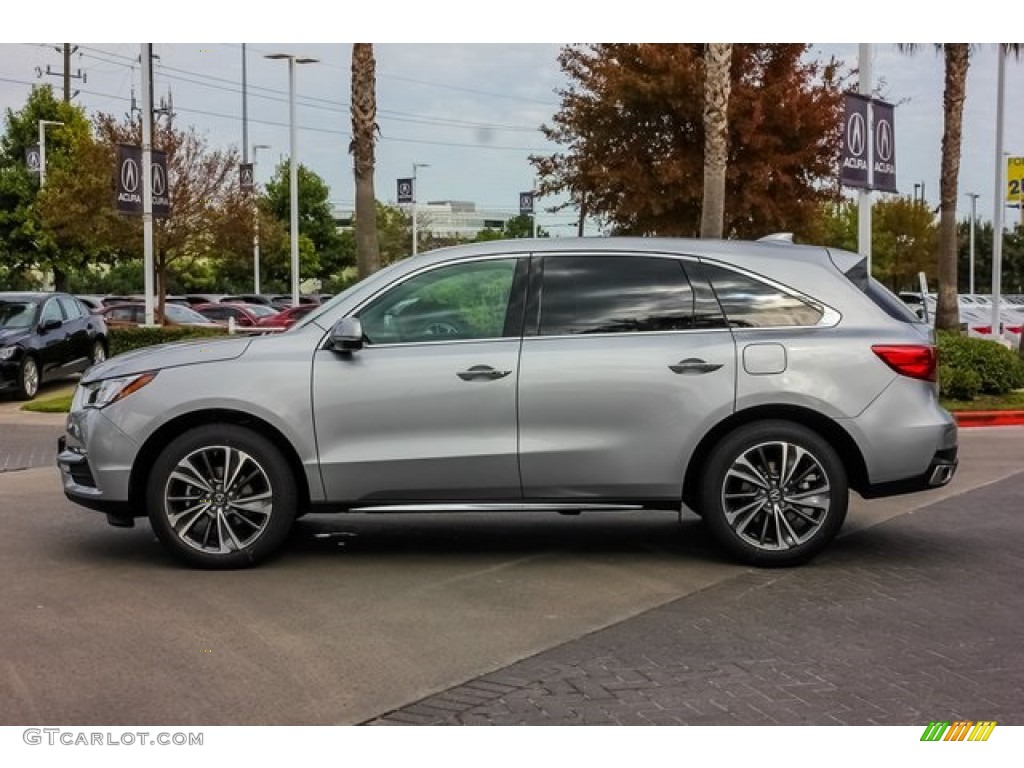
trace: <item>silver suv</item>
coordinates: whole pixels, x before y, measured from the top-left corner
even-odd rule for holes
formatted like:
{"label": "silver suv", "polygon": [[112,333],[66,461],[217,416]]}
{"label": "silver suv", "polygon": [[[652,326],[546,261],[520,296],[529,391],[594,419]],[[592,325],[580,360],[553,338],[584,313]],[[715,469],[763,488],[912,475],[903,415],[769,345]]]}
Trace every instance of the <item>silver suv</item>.
{"label": "silver suv", "polygon": [[698,513],[724,547],[746,563],[786,566],[810,559],[838,533],[847,510],[849,488],[870,496],[944,485],[956,469],[956,423],[937,401],[933,335],[895,296],[866,275],[862,258],[850,253],[785,243],[613,238],[495,242],[440,250],[396,263],[349,289],[282,335],[169,345],[121,355],[89,370],[76,393],[58,458],[67,497],[105,512],[111,525],[128,526],[146,514],[160,540],[182,560],[201,567],[238,567],[257,563],[281,548],[296,517],[310,511],[549,510],[571,514],[583,510],[688,507]]}

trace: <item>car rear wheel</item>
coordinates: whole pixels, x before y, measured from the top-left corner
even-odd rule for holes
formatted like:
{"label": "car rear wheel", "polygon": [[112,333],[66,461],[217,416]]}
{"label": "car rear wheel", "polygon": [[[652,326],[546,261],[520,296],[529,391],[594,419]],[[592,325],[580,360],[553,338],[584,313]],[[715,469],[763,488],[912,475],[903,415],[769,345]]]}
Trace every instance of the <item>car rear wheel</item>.
{"label": "car rear wheel", "polygon": [[40,375],[37,360],[31,355],[25,355],[23,358],[19,367],[17,397],[22,400],[31,400],[37,395],[40,382]]}
{"label": "car rear wheel", "polygon": [[175,556],[191,565],[204,568],[237,568],[255,565],[280,549],[288,535],[297,513],[297,490],[292,470],[279,450],[263,436],[238,425],[214,424],[190,430],[172,441],[157,458],[150,477],[147,491],[148,511],[152,526],[159,539]]}
{"label": "car rear wheel", "polygon": [[799,424],[774,420],[748,424],[727,435],[712,451],[707,463],[700,495],[703,517],[716,539],[728,550],[744,562],[761,566],[788,566],[805,562],[820,552],[837,534],[845,518],[848,504],[848,482],[842,461],[829,443],[817,433]]}

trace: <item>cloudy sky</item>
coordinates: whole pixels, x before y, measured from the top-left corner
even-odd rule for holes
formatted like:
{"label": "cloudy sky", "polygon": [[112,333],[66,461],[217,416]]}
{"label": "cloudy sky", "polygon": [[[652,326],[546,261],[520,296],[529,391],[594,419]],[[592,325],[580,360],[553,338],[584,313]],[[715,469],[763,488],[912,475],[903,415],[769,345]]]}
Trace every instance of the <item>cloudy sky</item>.
{"label": "cloudy sky", "polygon": [[[575,37],[571,23],[545,26],[542,37],[558,36],[544,43],[433,43],[447,28],[458,30],[459,13],[444,15],[434,3],[430,29],[417,36],[414,17],[407,18],[400,39],[432,41],[377,43],[379,141],[376,185],[379,199],[394,200],[396,178],[411,175],[413,162],[430,165],[419,170],[419,200],[472,200],[481,208],[515,210],[518,192],[531,188],[533,178],[528,154],[553,150],[536,128],[559,108],[555,90],[566,83],[556,61],[560,37]],[[350,43],[248,43],[249,143],[271,145],[258,154],[257,180],[265,181],[277,161],[288,152],[287,64],[263,58],[267,53],[286,52],[320,59],[297,69],[299,158],[327,180],[336,204],[350,207],[354,196],[349,143]],[[889,100],[899,105],[896,112],[897,178],[901,194],[913,194],[915,184],[924,184],[929,202],[937,204],[942,111],[943,61],[927,44],[914,56],[903,55],[890,43],[874,45],[874,73]],[[160,58],[155,68],[156,100],[171,94],[179,123],[196,125],[214,145],[241,145],[241,45],[237,43],[175,43],[153,44]],[[993,210],[996,61],[994,44],[978,44],[972,59],[965,112],[961,192],[979,192],[979,215],[990,219]],[[132,89],[139,96],[138,44],[80,42],[71,70],[86,72],[87,82],[74,81],[81,94],[75,99],[88,110],[123,114],[130,108]],[[0,43],[0,108],[20,109],[32,84],[49,81],[59,88],[59,78],[45,76],[46,68],[60,72],[62,63],[54,43],[18,42],[17,38]],[[1007,67],[1006,150],[1024,156],[1024,64],[1010,60]],[[856,44],[814,44],[815,57],[837,56],[856,66]],[[377,16],[368,29],[334,24],[340,37],[364,33],[366,39],[388,39]],[[547,216],[554,234],[572,234],[572,214]],[[249,39],[267,39],[276,31],[289,32],[289,25],[263,22]],[[210,28],[222,31],[222,39],[240,38],[230,19],[218,19]],[[666,34],[654,27],[649,37],[635,29],[628,39],[660,40]],[[101,39],[94,20],[75,31]],[[122,40],[139,36],[131,26],[118,28]],[[821,30],[795,30],[795,35],[824,37]],[[188,23],[173,32],[187,38],[194,30]],[[480,4],[462,4],[476,15],[483,12]],[[581,30],[595,40],[604,30]],[[503,12],[493,16],[493,25],[501,25]],[[711,39],[695,30],[691,39]],[[7,35],[23,27],[6,27]]]}

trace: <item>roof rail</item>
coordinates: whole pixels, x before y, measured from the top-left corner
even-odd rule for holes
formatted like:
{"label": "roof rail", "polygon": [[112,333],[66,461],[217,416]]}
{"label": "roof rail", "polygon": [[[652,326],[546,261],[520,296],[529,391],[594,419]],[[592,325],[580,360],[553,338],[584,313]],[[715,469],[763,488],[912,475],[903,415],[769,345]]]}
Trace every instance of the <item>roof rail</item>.
{"label": "roof rail", "polygon": [[792,232],[780,232],[774,233],[762,237],[757,240],[757,242],[781,243],[787,243],[792,244],[794,236]]}

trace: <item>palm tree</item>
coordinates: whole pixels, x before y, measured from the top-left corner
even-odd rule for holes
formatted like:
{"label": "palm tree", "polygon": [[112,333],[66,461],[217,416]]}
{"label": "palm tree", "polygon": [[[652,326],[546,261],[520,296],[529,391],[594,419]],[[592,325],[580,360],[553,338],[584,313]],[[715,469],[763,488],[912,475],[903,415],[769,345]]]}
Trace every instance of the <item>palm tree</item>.
{"label": "palm tree", "polygon": [[[943,54],[945,64],[944,113],[940,181],[940,234],[938,268],[938,292],[936,314],[936,327],[940,329],[960,330],[957,273],[957,255],[958,251],[956,209],[961,150],[963,108],[971,50],[970,44],[935,44],[935,49]],[[1004,44],[1002,49],[1019,57],[1023,44]],[[900,49],[913,54],[917,48],[916,44],[900,44]]]}
{"label": "palm tree", "polygon": [[703,121],[705,134],[703,202],[700,233],[702,238],[722,238],[724,226],[724,205],[728,144],[728,126],[727,111],[731,87],[730,72],[732,53],[732,43],[709,43],[705,49],[705,77]]}
{"label": "palm tree", "polygon": [[349,149],[353,156],[356,197],[355,202],[355,233],[358,273],[361,279],[375,272],[380,267],[379,244],[376,222],[376,201],[374,187],[375,146],[376,130],[375,60],[371,43],[354,43],[352,49],[351,104],[352,138]]}

